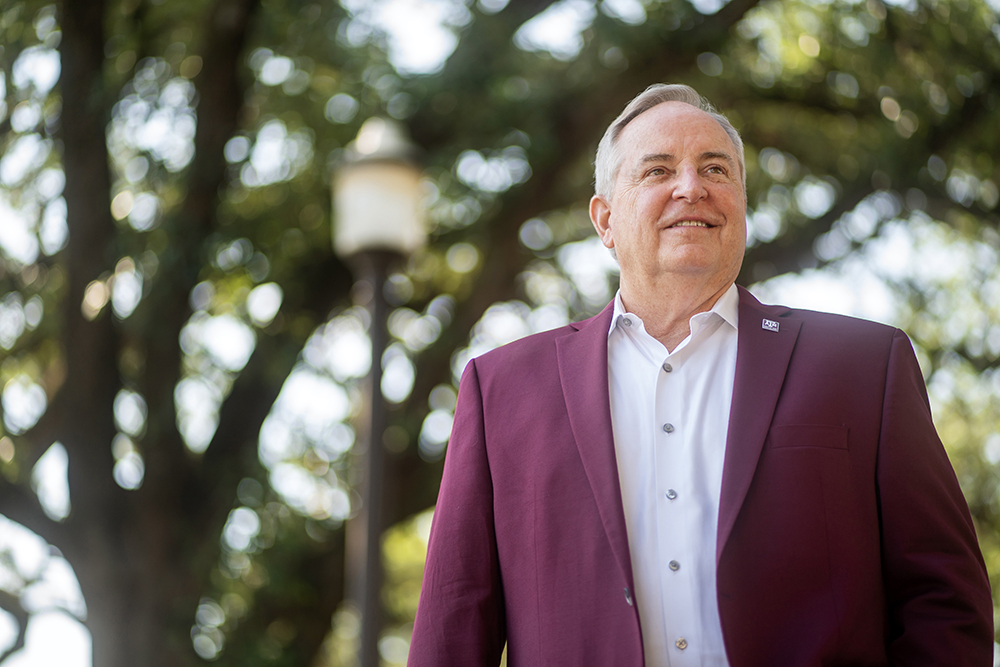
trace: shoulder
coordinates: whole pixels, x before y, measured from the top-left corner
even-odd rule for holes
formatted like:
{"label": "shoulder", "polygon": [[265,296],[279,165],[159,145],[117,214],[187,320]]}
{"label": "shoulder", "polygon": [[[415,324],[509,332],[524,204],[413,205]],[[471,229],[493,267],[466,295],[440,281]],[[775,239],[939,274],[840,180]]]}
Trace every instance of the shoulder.
{"label": "shoulder", "polygon": [[909,357],[913,356],[912,344],[908,337],[896,327],[856,317],[777,305],[762,304],[748,292],[741,289],[739,328],[741,341],[749,344],[754,340],[765,347],[768,336],[759,337],[754,332],[770,328],[766,320],[772,320],[784,335],[794,335],[793,358],[813,364],[829,364],[829,368],[848,367],[862,373],[866,367],[873,372],[888,365],[894,356],[894,351],[903,352]]}
{"label": "shoulder", "polygon": [[906,336],[898,328],[878,322],[840,314],[790,307],[782,305],[761,303],[746,289],[740,287],[740,326],[753,326],[757,319],[769,317],[780,323],[784,319],[795,321],[801,326],[800,334],[815,335],[853,339],[882,339],[888,341],[897,336]]}
{"label": "shoulder", "polygon": [[480,372],[488,372],[492,370],[508,372],[514,369],[543,368],[546,364],[555,362],[560,339],[579,336],[582,343],[595,349],[602,345],[606,348],[608,330],[610,326],[611,308],[610,304],[601,313],[581,321],[526,336],[474,357],[472,361]]}

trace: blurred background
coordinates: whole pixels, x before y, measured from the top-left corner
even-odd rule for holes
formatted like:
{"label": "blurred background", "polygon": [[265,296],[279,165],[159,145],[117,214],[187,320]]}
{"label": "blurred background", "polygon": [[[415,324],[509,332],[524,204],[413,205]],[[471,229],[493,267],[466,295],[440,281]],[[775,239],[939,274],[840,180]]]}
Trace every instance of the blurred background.
{"label": "blurred background", "polygon": [[[627,101],[652,82],[690,83],[730,117],[747,142],[748,252],[739,281],[762,299],[862,316],[899,326],[911,335],[928,382],[935,418],[974,515],[995,591],[1000,583],[1000,164],[1000,0],[174,0],[0,0],[0,665],[9,666],[349,666],[359,664],[361,616],[354,585],[359,569],[381,572],[378,661],[404,664],[460,374],[469,358],[522,336],[597,313],[615,293],[618,268],[593,234],[587,214],[596,141]],[[391,254],[334,252],[334,231],[354,209],[334,205],[337,178],[359,165],[409,168],[409,193],[362,197],[424,212],[420,239]],[[355,536],[364,519],[376,538],[367,556]],[[370,118],[385,141],[354,139]]]}

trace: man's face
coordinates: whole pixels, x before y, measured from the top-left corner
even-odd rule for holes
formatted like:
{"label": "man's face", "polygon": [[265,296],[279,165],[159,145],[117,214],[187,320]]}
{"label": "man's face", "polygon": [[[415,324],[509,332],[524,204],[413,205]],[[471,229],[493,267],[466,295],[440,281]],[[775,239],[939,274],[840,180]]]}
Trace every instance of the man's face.
{"label": "man's face", "polygon": [[735,145],[715,119],[695,107],[681,102],[665,102],[641,114],[625,127],[618,140],[621,163],[610,199],[596,195],[591,202],[591,217],[604,245],[615,250],[623,278],[652,285],[652,281],[669,275],[698,274],[706,281],[704,285],[720,291],[734,281],[740,269],[746,245],[746,203]]}

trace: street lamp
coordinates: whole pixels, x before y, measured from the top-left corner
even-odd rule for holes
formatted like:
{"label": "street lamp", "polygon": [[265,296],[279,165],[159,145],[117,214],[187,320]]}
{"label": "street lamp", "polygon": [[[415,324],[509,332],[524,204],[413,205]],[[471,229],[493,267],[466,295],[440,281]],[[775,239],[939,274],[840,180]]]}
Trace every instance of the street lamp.
{"label": "street lamp", "polygon": [[362,619],[359,655],[359,667],[379,667],[378,643],[381,626],[381,600],[382,568],[380,548],[384,457],[382,438],[386,424],[385,402],[381,392],[382,358],[388,338],[387,327],[388,306],[384,293],[390,265],[424,245],[426,233],[419,207],[421,171],[416,162],[417,149],[399,124],[383,118],[370,118],[361,127],[357,138],[346,148],[344,157],[334,174],[334,247],[337,254],[353,265],[359,280],[370,287],[369,311],[372,360],[367,389],[368,432],[360,463],[362,504],[359,512],[347,523],[345,539],[346,583],[348,597],[359,607]]}

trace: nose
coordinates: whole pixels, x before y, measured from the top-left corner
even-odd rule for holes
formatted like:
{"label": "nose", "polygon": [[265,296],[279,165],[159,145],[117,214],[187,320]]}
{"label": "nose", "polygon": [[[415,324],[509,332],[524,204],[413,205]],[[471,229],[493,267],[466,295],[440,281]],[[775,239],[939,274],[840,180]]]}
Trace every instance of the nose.
{"label": "nose", "polygon": [[706,197],[708,193],[702,180],[701,176],[695,168],[684,168],[679,171],[675,180],[675,184],[673,194],[673,199],[683,200],[689,203],[694,203]]}

